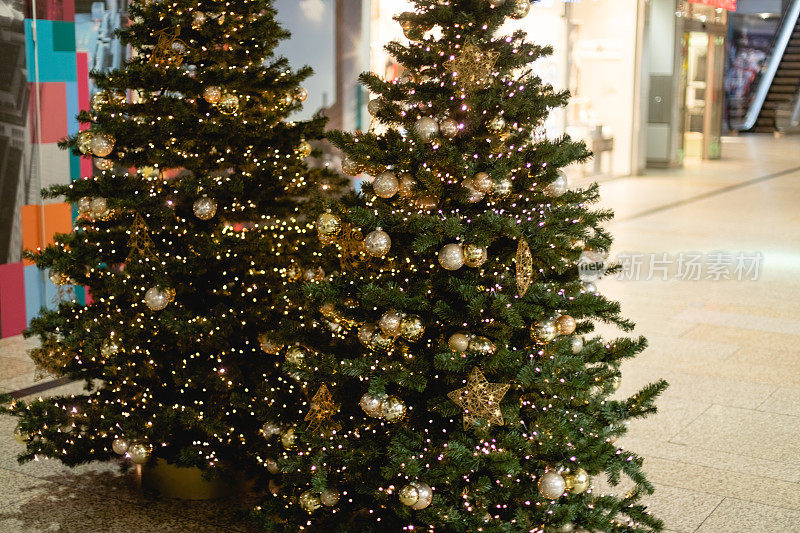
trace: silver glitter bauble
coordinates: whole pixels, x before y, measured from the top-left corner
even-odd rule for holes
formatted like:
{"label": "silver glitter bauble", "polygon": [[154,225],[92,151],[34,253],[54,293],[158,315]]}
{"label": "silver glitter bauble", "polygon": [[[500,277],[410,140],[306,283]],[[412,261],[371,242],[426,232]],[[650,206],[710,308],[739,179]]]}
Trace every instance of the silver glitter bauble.
{"label": "silver glitter bauble", "polygon": [[399,187],[399,183],[394,173],[390,172],[386,172],[377,176],[373,182],[373,189],[376,195],[382,198],[390,198],[397,194]]}
{"label": "silver glitter bauble", "polygon": [[87,197],[82,197],[77,201],[77,206],[79,213],[86,214],[91,211],[91,198]]}
{"label": "silver glitter bauble", "polygon": [[361,398],[359,404],[362,409],[368,416],[372,417],[376,417],[380,416],[382,402],[382,398],[372,395],[369,393],[365,393]]}
{"label": "silver glitter bauble", "polygon": [[390,337],[395,337],[401,334],[400,327],[404,315],[394,310],[388,310],[380,317],[379,325],[384,334]]}
{"label": "silver glitter bauble", "polygon": [[592,282],[583,282],[582,285],[583,291],[588,294],[596,294],[598,291],[597,286]]}
{"label": "silver glitter bauble", "polygon": [[458,353],[462,353],[466,351],[469,347],[470,335],[463,332],[459,332],[452,335],[451,336],[448,341],[448,344],[451,350]]}
{"label": "silver glitter bauble", "polygon": [[366,323],[360,327],[357,334],[359,341],[364,347],[368,348],[372,348],[372,340],[377,330],[375,324],[370,323]]}
{"label": "silver glitter bauble", "polygon": [[576,336],[571,338],[571,349],[573,354],[577,354],[582,350],[584,346],[584,342],[582,337]]}
{"label": "silver glitter bauble", "polygon": [[358,176],[361,172],[361,168],[359,164],[349,157],[345,156],[342,160],[341,165],[343,173],[350,176]]}
{"label": "silver glitter bauble", "polygon": [[568,183],[566,175],[563,171],[559,170],[557,178],[552,182],[545,187],[544,190],[545,195],[552,197],[559,197],[566,193],[568,189]]}
{"label": "silver glitter bauble", "polygon": [[369,114],[375,117],[381,109],[383,105],[382,101],[377,98],[369,101],[367,108]]}
{"label": "silver glitter bauble", "polygon": [[160,311],[167,307],[171,300],[169,292],[158,287],[150,287],[145,294],[144,300],[149,309],[153,311]]}
{"label": "silver glitter bauble", "polygon": [[221,96],[216,105],[220,111],[225,114],[232,114],[238,111],[240,102],[239,97],[234,94],[226,93]]}
{"label": "silver glitter bauble", "polygon": [[311,513],[319,509],[322,505],[318,496],[318,495],[310,491],[306,491],[300,495],[299,500],[301,507],[308,512]]}
{"label": "silver glitter bauble", "polygon": [[521,19],[528,15],[531,9],[531,4],[530,0],[514,0],[515,4],[512,12],[510,16],[515,19]]}
{"label": "silver glitter bauble", "polygon": [[376,229],[368,234],[364,240],[364,245],[367,252],[374,257],[383,257],[388,253],[391,247],[391,239],[389,235],[380,229]]}
{"label": "silver glitter bauble", "polygon": [[336,506],[339,501],[340,497],[340,492],[335,489],[325,489],[320,495],[320,502],[327,507],[332,507]]}
{"label": "silver glitter bauble", "polygon": [[91,142],[91,151],[95,156],[102,157],[106,157],[113,151],[115,143],[115,139],[113,135],[106,133],[98,133],[93,135]]}
{"label": "silver glitter bauble", "polygon": [[430,141],[437,135],[439,128],[437,121],[435,119],[428,117],[423,117],[416,121],[414,128],[417,135],[424,141]]}
{"label": "silver glitter bauble", "polygon": [[215,216],[217,209],[217,204],[215,200],[207,196],[203,196],[195,201],[193,205],[193,211],[196,217],[202,220],[209,220]]}
{"label": "silver glitter bauble", "polygon": [[382,401],[380,411],[380,416],[390,422],[396,422],[402,419],[406,413],[406,405],[398,398],[394,396],[390,396]]}
{"label": "silver glitter bauble", "polygon": [[90,211],[93,216],[98,217],[106,215],[108,212],[107,200],[102,197],[91,198],[90,205]]}
{"label": "silver glitter bauble", "polygon": [[439,131],[445,136],[451,139],[458,135],[460,129],[459,124],[455,119],[448,118],[441,121],[439,125]]}
{"label": "silver glitter bauble", "polygon": [[137,464],[144,464],[148,462],[150,458],[152,451],[151,446],[145,443],[133,443],[130,447],[127,452],[130,457],[131,461]]}
{"label": "silver glitter bauble", "polygon": [[493,184],[493,189],[492,193],[496,196],[502,198],[506,197],[510,195],[513,189],[513,184],[511,179],[507,178],[502,178]]}
{"label": "silver glitter bauble", "polygon": [[448,270],[453,271],[460,269],[464,264],[464,258],[462,246],[458,244],[446,244],[440,251],[438,255],[438,261],[442,267]]}
{"label": "silver glitter bauble", "polygon": [[269,438],[280,433],[282,428],[277,424],[273,422],[269,421],[263,425],[261,430],[262,434],[265,438]]}
{"label": "silver glitter bauble", "polygon": [[556,471],[550,470],[541,475],[538,481],[538,489],[543,498],[554,500],[560,498],[564,493],[566,489],[566,485],[564,479],[561,474]]}
{"label": "silver glitter bauble", "polygon": [[112,450],[118,455],[123,455],[129,450],[130,444],[127,439],[122,438],[118,438],[113,440],[112,445]]}

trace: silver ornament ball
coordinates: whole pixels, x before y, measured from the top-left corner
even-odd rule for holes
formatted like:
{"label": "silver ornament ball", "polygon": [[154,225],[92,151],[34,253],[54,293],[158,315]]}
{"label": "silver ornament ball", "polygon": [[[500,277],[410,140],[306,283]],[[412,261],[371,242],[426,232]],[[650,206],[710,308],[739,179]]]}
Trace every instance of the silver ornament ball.
{"label": "silver ornament ball", "polygon": [[560,498],[564,493],[566,489],[565,481],[561,474],[554,470],[550,470],[541,475],[538,481],[538,489],[543,498],[554,500]]}
{"label": "silver ornament ball", "polygon": [[583,349],[584,345],[583,338],[579,336],[571,337],[571,349],[573,354],[577,354]]}
{"label": "silver ornament ball", "polygon": [[464,258],[462,245],[456,244],[446,244],[440,251],[438,255],[438,260],[441,266],[446,269],[452,271],[460,269],[464,264]]}
{"label": "silver ornament ball", "polygon": [[380,416],[382,402],[382,398],[373,395],[369,393],[365,393],[361,398],[359,404],[362,409],[368,416],[372,417],[376,417]]}
{"label": "silver ornament ball", "polygon": [[399,187],[399,183],[397,178],[393,172],[385,172],[376,177],[373,183],[373,189],[376,195],[382,198],[390,198],[397,194]]}
{"label": "silver ornament ball", "polygon": [[448,118],[441,121],[439,125],[439,129],[443,135],[451,139],[457,136],[460,130],[459,124],[455,119]]}
{"label": "silver ornament ball", "polygon": [[449,338],[448,343],[450,349],[457,353],[462,353],[467,351],[469,346],[470,339],[470,335],[464,332],[459,332],[454,334]]}
{"label": "silver ornament ball", "polygon": [[169,292],[158,287],[152,287],[146,291],[144,300],[149,309],[153,311],[159,311],[165,309],[170,302],[170,297]]}
{"label": "silver ornament ball", "polygon": [[384,313],[379,321],[379,325],[383,333],[388,336],[393,337],[400,335],[400,328],[403,317],[402,314],[394,310],[389,310]]}
{"label": "silver ornament ball", "polygon": [[144,443],[135,443],[131,445],[127,452],[133,462],[137,464],[144,464],[148,462],[150,458],[152,451],[150,446]]}
{"label": "silver ornament ball", "polygon": [[388,253],[391,247],[391,239],[389,235],[380,229],[376,229],[367,235],[364,241],[365,248],[369,254],[375,257],[383,257]]}
{"label": "silver ornament ball", "polygon": [[113,135],[105,133],[98,133],[93,135],[91,142],[91,152],[98,157],[105,157],[112,153],[115,143],[115,139]]}
{"label": "silver ornament ball", "polygon": [[340,496],[340,492],[335,489],[325,489],[320,495],[320,501],[324,506],[329,507],[334,507],[339,502]]}
{"label": "silver ornament ball", "polygon": [[193,205],[193,211],[196,217],[202,220],[210,220],[215,216],[217,209],[217,204],[215,200],[207,196],[203,196],[195,201]]}
{"label": "silver ornament ball", "polygon": [[552,197],[559,197],[566,193],[568,189],[568,183],[566,175],[563,171],[559,170],[558,175],[555,180],[546,186],[544,190],[545,195]]}
{"label": "silver ornament ball", "polygon": [[466,178],[462,183],[463,188],[464,186],[466,201],[469,203],[476,203],[480,201],[485,197],[485,193],[476,189],[472,178]]}
{"label": "silver ornament ball", "polygon": [[406,413],[406,405],[398,398],[394,396],[388,396],[381,404],[380,413],[381,417],[390,422],[396,422],[402,419]]}
{"label": "silver ornament ball", "polygon": [[124,455],[128,450],[130,446],[129,442],[123,438],[115,438],[112,443],[112,451],[118,455]]}
{"label": "silver ornament ball", "polygon": [[435,119],[428,117],[423,117],[416,121],[414,128],[417,135],[424,141],[430,141],[438,134],[439,126]]}

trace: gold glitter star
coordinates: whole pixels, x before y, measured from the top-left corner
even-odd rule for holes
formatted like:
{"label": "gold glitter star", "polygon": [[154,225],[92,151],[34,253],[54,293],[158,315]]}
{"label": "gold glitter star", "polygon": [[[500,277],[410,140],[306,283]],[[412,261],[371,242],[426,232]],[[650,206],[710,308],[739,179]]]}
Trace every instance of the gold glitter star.
{"label": "gold glitter star", "polygon": [[339,410],[339,406],[335,403],[329,390],[324,383],[312,399],[310,409],[305,418],[305,421],[310,422],[307,429],[310,431],[325,430],[335,426],[331,419]]}
{"label": "gold glitter star", "polygon": [[483,420],[490,424],[503,425],[504,422],[500,408],[500,402],[510,388],[510,384],[489,383],[483,373],[478,367],[474,367],[468,379],[467,386],[449,393],[448,397],[464,410],[463,418],[464,430],[469,429],[474,420]]}
{"label": "gold glitter star", "polygon": [[490,76],[494,68],[499,56],[499,52],[491,50],[482,50],[472,42],[463,47],[461,53],[444,63],[444,67],[451,72],[461,85],[463,89],[476,89],[486,86],[491,80]]}

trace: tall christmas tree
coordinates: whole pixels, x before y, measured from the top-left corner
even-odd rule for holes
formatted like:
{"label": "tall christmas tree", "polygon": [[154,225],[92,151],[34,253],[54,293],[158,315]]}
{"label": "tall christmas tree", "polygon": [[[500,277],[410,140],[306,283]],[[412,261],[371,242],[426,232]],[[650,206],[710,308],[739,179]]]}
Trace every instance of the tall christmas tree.
{"label": "tall christmas tree", "polygon": [[[271,495],[255,513],[269,531],[341,531],[563,532],[572,531],[653,532],[662,527],[639,500],[653,489],[641,471],[642,459],[614,444],[629,420],[655,413],[654,399],[667,385],[659,381],[624,400],[610,399],[620,380],[620,363],[645,349],[646,340],[622,338],[610,341],[589,335],[596,321],[611,323],[628,332],[634,326],[620,316],[620,307],[580,280],[578,265],[582,253],[608,251],[612,241],[602,226],[612,214],[589,207],[598,200],[598,186],[570,191],[562,167],[588,159],[586,147],[567,138],[547,139],[542,126],[550,109],[565,105],[569,97],[536,78],[529,65],[552,50],[529,43],[523,31],[501,36],[500,28],[508,18],[526,17],[532,5],[526,0],[414,0],[416,10],[396,16],[411,44],[390,43],[388,50],[406,70],[396,81],[365,73],[361,80],[377,96],[368,104],[377,126],[367,133],[333,133],[329,138],[346,153],[344,171],[375,176],[358,197],[330,203],[318,216],[318,234],[329,253],[343,261],[339,272],[305,288],[306,317],[282,321],[283,369],[299,387],[275,387],[262,415],[268,419],[259,456],[271,476]],[[605,495],[592,489],[592,479],[605,476],[615,485],[625,473],[635,484],[625,496]]]}
{"label": "tall christmas tree", "polygon": [[92,111],[79,114],[85,130],[62,145],[94,161],[94,175],[45,192],[48,197],[64,196],[80,210],[73,233],[57,235],[55,244],[29,255],[57,283],[87,286],[93,301],[87,306],[68,300],[34,318],[28,333],[41,338],[41,346],[32,353],[40,369],[87,382],[87,394],[12,404],[10,411],[19,418],[17,438],[28,445],[20,460],[41,456],[58,458],[68,465],[126,455],[139,464],[156,457],[178,465],[211,468],[248,465],[251,441],[261,438],[256,408],[266,400],[257,393],[277,368],[264,333],[283,311],[282,284],[297,282],[286,277],[287,270],[315,278],[319,271],[304,269],[319,245],[310,225],[298,218],[301,202],[336,193],[343,181],[328,171],[308,169],[306,158],[313,154],[310,142],[323,138],[324,117],[296,123],[286,119],[308,95],[300,83],[312,73],[307,67],[293,72],[285,59],[273,55],[279,41],[289,36],[276,22],[269,0],[176,0],[172,2],[144,1],[130,5],[131,24],[119,34],[135,53],[119,70],[92,76],[100,91],[92,97]]}

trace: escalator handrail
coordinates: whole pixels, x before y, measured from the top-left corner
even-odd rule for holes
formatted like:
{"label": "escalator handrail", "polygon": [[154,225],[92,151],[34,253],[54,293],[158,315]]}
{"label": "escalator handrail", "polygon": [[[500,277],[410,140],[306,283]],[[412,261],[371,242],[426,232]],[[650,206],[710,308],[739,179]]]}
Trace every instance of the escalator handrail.
{"label": "escalator handrail", "polygon": [[783,16],[767,67],[760,79],[756,92],[745,117],[741,123],[731,125],[733,129],[744,131],[752,129],[755,124],[762,109],[767,96],[794,30],[800,17],[800,0],[794,0]]}

